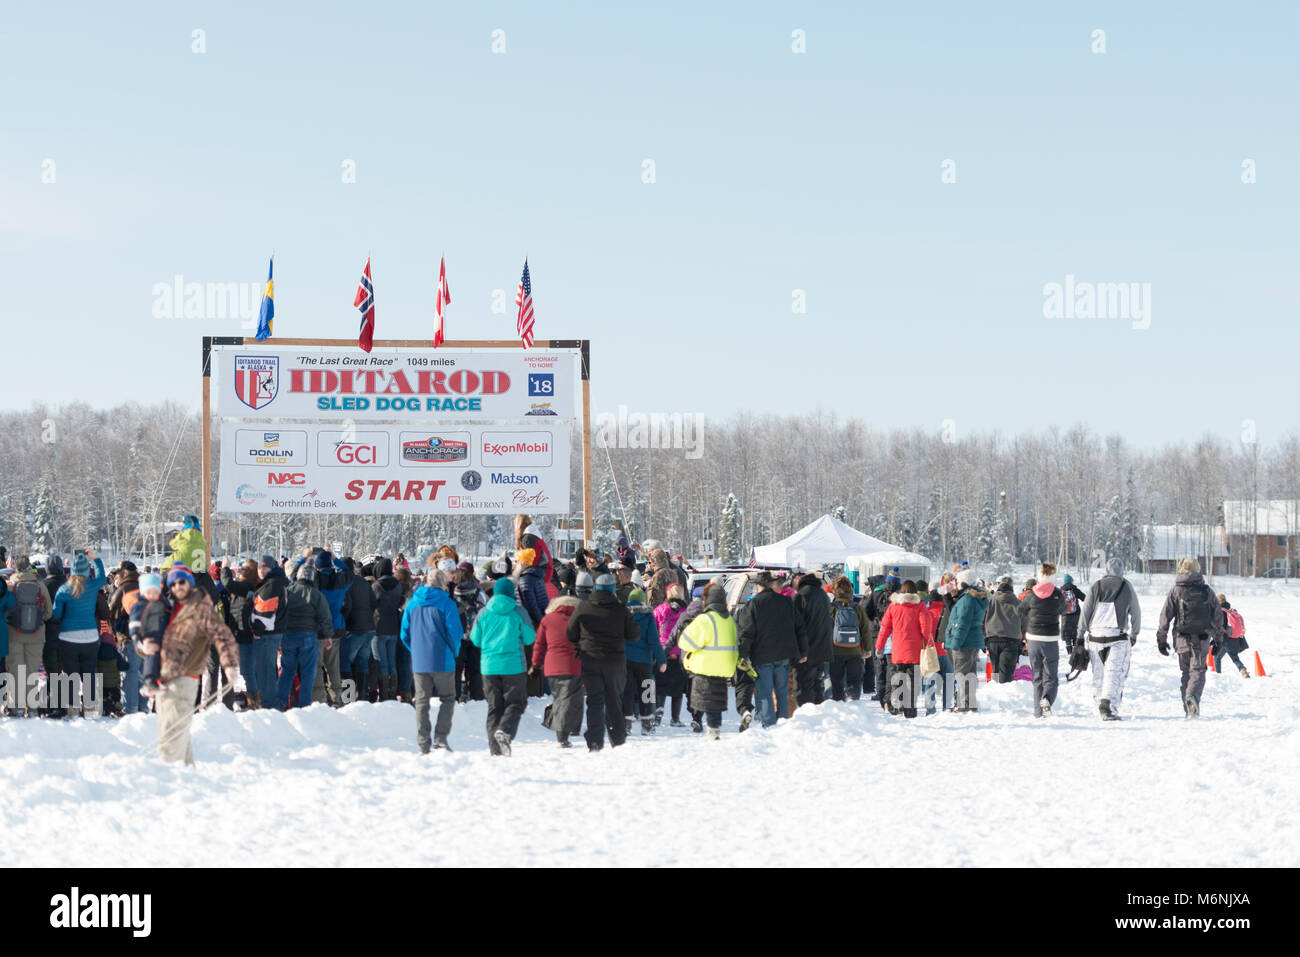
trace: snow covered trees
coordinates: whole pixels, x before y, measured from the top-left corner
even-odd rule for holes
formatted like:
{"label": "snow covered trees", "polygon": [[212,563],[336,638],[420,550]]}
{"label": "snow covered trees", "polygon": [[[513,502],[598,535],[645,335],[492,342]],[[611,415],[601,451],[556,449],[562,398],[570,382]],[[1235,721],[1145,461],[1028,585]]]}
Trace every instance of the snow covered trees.
{"label": "snow covered trees", "polygon": [[722,512],[716,545],[719,561],[724,564],[736,564],[740,562],[741,548],[741,526],[742,510],[734,494],[728,493]]}

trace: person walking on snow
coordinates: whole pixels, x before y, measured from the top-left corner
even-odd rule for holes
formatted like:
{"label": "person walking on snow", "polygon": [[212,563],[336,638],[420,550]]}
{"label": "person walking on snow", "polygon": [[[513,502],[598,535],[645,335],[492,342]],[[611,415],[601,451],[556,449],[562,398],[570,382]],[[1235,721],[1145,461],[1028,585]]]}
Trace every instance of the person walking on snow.
{"label": "person walking on snow", "polygon": [[1035,717],[1049,717],[1057,695],[1060,651],[1059,640],[1060,622],[1064,607],[1064,599],[1060,590],[1052,581],[1057,568],[1054,564],[1045,562],[1040,567],[1036,583],[1021,603],[1020,607],[1026,644],[1032,667]]}
{"label": "person walking on snow", "polygon": [[953,709],[955,713],[978,712],[976,668],[980,652],[985,646],[983,623],[989,599],[988,594],[977,581],[974,570],[967,567],[957,573],[956,579],[959,591],[950,615],[944,641],[952,667],[955,690]]}
{"label": "person walking on snow", "polygon": [[596,579],[591,597],[580,602],[566,626],[566,636],[579,653],[587,708],[585,737],[589,751],[601,751],[607,732],[611,747],[619,747],[626,742],[626,729],[620,712],[627,675],[626,650],[628,645],[640,640],[641,633],[630,611],[616,599],[614,577],[603,572]]}
{"label": "person walking on snow", "polygon": [[492,596],[478,616],[470,635],[471,642],[481,650],[481,667],[485,698],[488,704],[486,727],[490,754],[510,757],[511,745],[527,702],[528,647],[534,643],[535,631],[526,621],[526,613],[516,603],[514,582],[508,577],[496,579]]}
{"label": "person walking on snow", "polygon": [[1181,674],[1180,693],[1186,717],[1195,718],[1200,715],[1200,699],[1204,686],[1207,667],[1207,654],[1211,648],[1221,652],[1220,643],[1219,604],[1216,595],[1204,580],[1198,560],[1191,558],[1179,559],[1174,587],[1170,591],[1162,608],[1157,630],[1157,648],[1162,655],[1169,656],[1168,632],[1172,630],[1175,637],[1174,649],[1178,656]]}
{"label": "person walking on snow", "polygon": [[536,634],[532,655],[533,669],[541,668],[553,694],[553,700],[543,720],[544,726],[553,731],[561,748],[572,748],[569,737],[581,731],[583,702],[582,668],[576,649],[567,636],[567,626],[580,601],[577,597],[562,595],[551,600]]}
{"label": "person walking on snow", "polygon": [[1103,720],[1120,720],[1119,711],[1131,659],[1131,649],[1135,645],[1141,626],[1140,606],[1135,589],[1123,575],[1123,565],[1121,559],[1113,558],[1106,563],[1107,574],[1092,585],[1080,613],[1076,643],[1086,647],[1092,672],[1094,697]]}
{"label": "person walking on snow", "polygon": [[[417,588],[405,605],[399,631],[399,640],[411,652],[413,675],[413,698],[416,715],[417,745],[421,754],[427,754],[431,747],[451,751],[448,741],[455,704],[455,667],[463,636],[460,611],[447,589],[447,580],[444,571],[434,569],[426,574],[423,587]],[[436,723],[431,735],[429,712],[431,697],[436,694],[440,702]]]}
{"label": "person walking on snow", "polygon": [[984,628],[989,658],[993,666],[993,678],[998,683],[1008,683],[1012,681],[1024,643],[1024,624],[1020,614],[1020,600],[1016,597],[1010,576],[1005,576],[999,582],[990,599],[985,617]]}
{"label": "person walking on snow", "polygon": [[1250,673],[1239,658],[1249,647],[1246,641],[1244,619],[1238,610],[1233,609],[1224,594],[1219,594],[1218,598],[1223,614],[1219,621],[1223,636],[1221,653],[1215,656],[1215,672],[1221,674],[1224,652],[1230,657],[1243,678],[1250,678]]}
{"label": "person walking on snow", "polygon": [[692,619],[680,634],[678,641],[683,654],[683,666],[689,677],[689,706],[693,715],[700,715],[707,723],[709,740],[719,740],[723,712],[726,708],[728,679],[736,672],[739,660],[736,622],[728,613],[725,589],[715,580],[706,583],[702,596],[703,612]]}
{"label": "person walking on snow", "polygon": [[891,597],[889,606],[882,619],[876,642],[876,651],[881,651],[892,637],[892,647],[888,695],[894,710],[900,710],[905,718],[917,718],[916,698],[920,683],[920,657],[922,649],[933,644],[934,620],[922,603],[914,582],[910,579],[902,582],[900,590]]}

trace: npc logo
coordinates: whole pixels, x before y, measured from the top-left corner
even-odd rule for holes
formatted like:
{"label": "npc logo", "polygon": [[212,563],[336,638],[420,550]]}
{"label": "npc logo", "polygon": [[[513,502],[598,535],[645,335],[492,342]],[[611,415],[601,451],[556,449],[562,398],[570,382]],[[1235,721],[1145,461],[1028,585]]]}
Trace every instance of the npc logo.
{"label": "npc logo", "polygon": [[468,470],[461,475],[461,484],[464,489],[471,492],[476,491],[482,486],[482,477],[480,473],[474,470]]}
{"label": "npc logo", "polygon": [[234,356],[234,362],[236,395],[243,404],[254,410],[261,410],[270,404],[278,395],[279,373],[279,356]]}

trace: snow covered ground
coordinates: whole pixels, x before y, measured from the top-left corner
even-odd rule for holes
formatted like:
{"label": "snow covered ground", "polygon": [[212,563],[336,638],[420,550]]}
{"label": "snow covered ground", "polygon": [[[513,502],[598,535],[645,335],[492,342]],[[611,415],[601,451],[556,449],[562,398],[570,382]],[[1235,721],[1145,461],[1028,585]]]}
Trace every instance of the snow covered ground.
{"label": "snow covered ground", "polygon": [[978,715],[943,714],[904,722],[867,701],[804,708],[772,730],[736,734],[735,712],[727,714],[721,743],[672,727],[600,754],[560,750],[538,723],[544,700],[531,699],[511,759],[491,758],[486,749],[481,702],[456,710],[452,753],[417,754],[411,708],[395,703],[277,713],[210,712],[195,719],[196,768],[162,766],[153,754],[156,733],[152,716],[66,722],[0,720],[0,796],[7,838],[0,846],[0,866],[199,864],[223,866],[472,865],[1183,865],[1299,865],[1300,810],[1293,798],[1300,779],[1300,584],[1222,578],[1214,581],[1245,614],[1252,651],[1259,650],[1271,678],[1209,675],[1200,721],[1182,718],[1176,658],[1158,656],[1153,633],[1168,576],[1140,586],[1144,624],[1124,701],[1124,722],[1103,724],[1096,717],[1088,677],[1063,687],[1054,718],[1034,720],[1028,683],[980,686]]}

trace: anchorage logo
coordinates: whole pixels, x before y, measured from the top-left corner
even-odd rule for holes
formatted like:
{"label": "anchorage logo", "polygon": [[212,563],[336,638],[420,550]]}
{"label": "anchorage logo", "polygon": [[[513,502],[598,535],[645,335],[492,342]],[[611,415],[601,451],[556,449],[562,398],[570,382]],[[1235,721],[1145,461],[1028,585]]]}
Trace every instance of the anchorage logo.
{"label": "anchorage logo", "polygon": [[278,394],[279,372],[279,356],[235,356],[234,361],[236,394],[240,401],[251,409],[259,410],[270,404]]}
{"label": "anchorage logo", "polygon": [[264,493],[256,491],[246,483],[240,485],[236,490],[235,495],[236,499],[240,504],[245,505],[253,504],[257,500],[266,497]]}
{"label": "anchorage logo", "polygon": [[1074,274],[1067,274],[1065,284],[1050,282],[1042,286],[1044,318],[1053,319],[1132,319],[1132,328],[1141,330],[1148,329],[1151,323],[1151,283],[1110,283],[1076,282]]}
{"label": "anchorage logo", "polygon": [[125,894],[82,894],[75,885],[68,894],[56,894],[51,899],[50,927],[65,929],[90,928],[126,928],[132,930],[132,937],[141,938],[151,936],[151,895],[147,893]]}
{"label": "anchorage logo", "polygon": [[402,460],[409,462],[431,464],[468,463],[468,442],[447,439],[435,435],[424,439],[402,442]]}
{"label": "anchorage logo", "polygon": [[467,491],[476,491],[482,486],[482,477],[479,472],[472,470],[468,470],[462,474],[460,482],[463,488]]}

